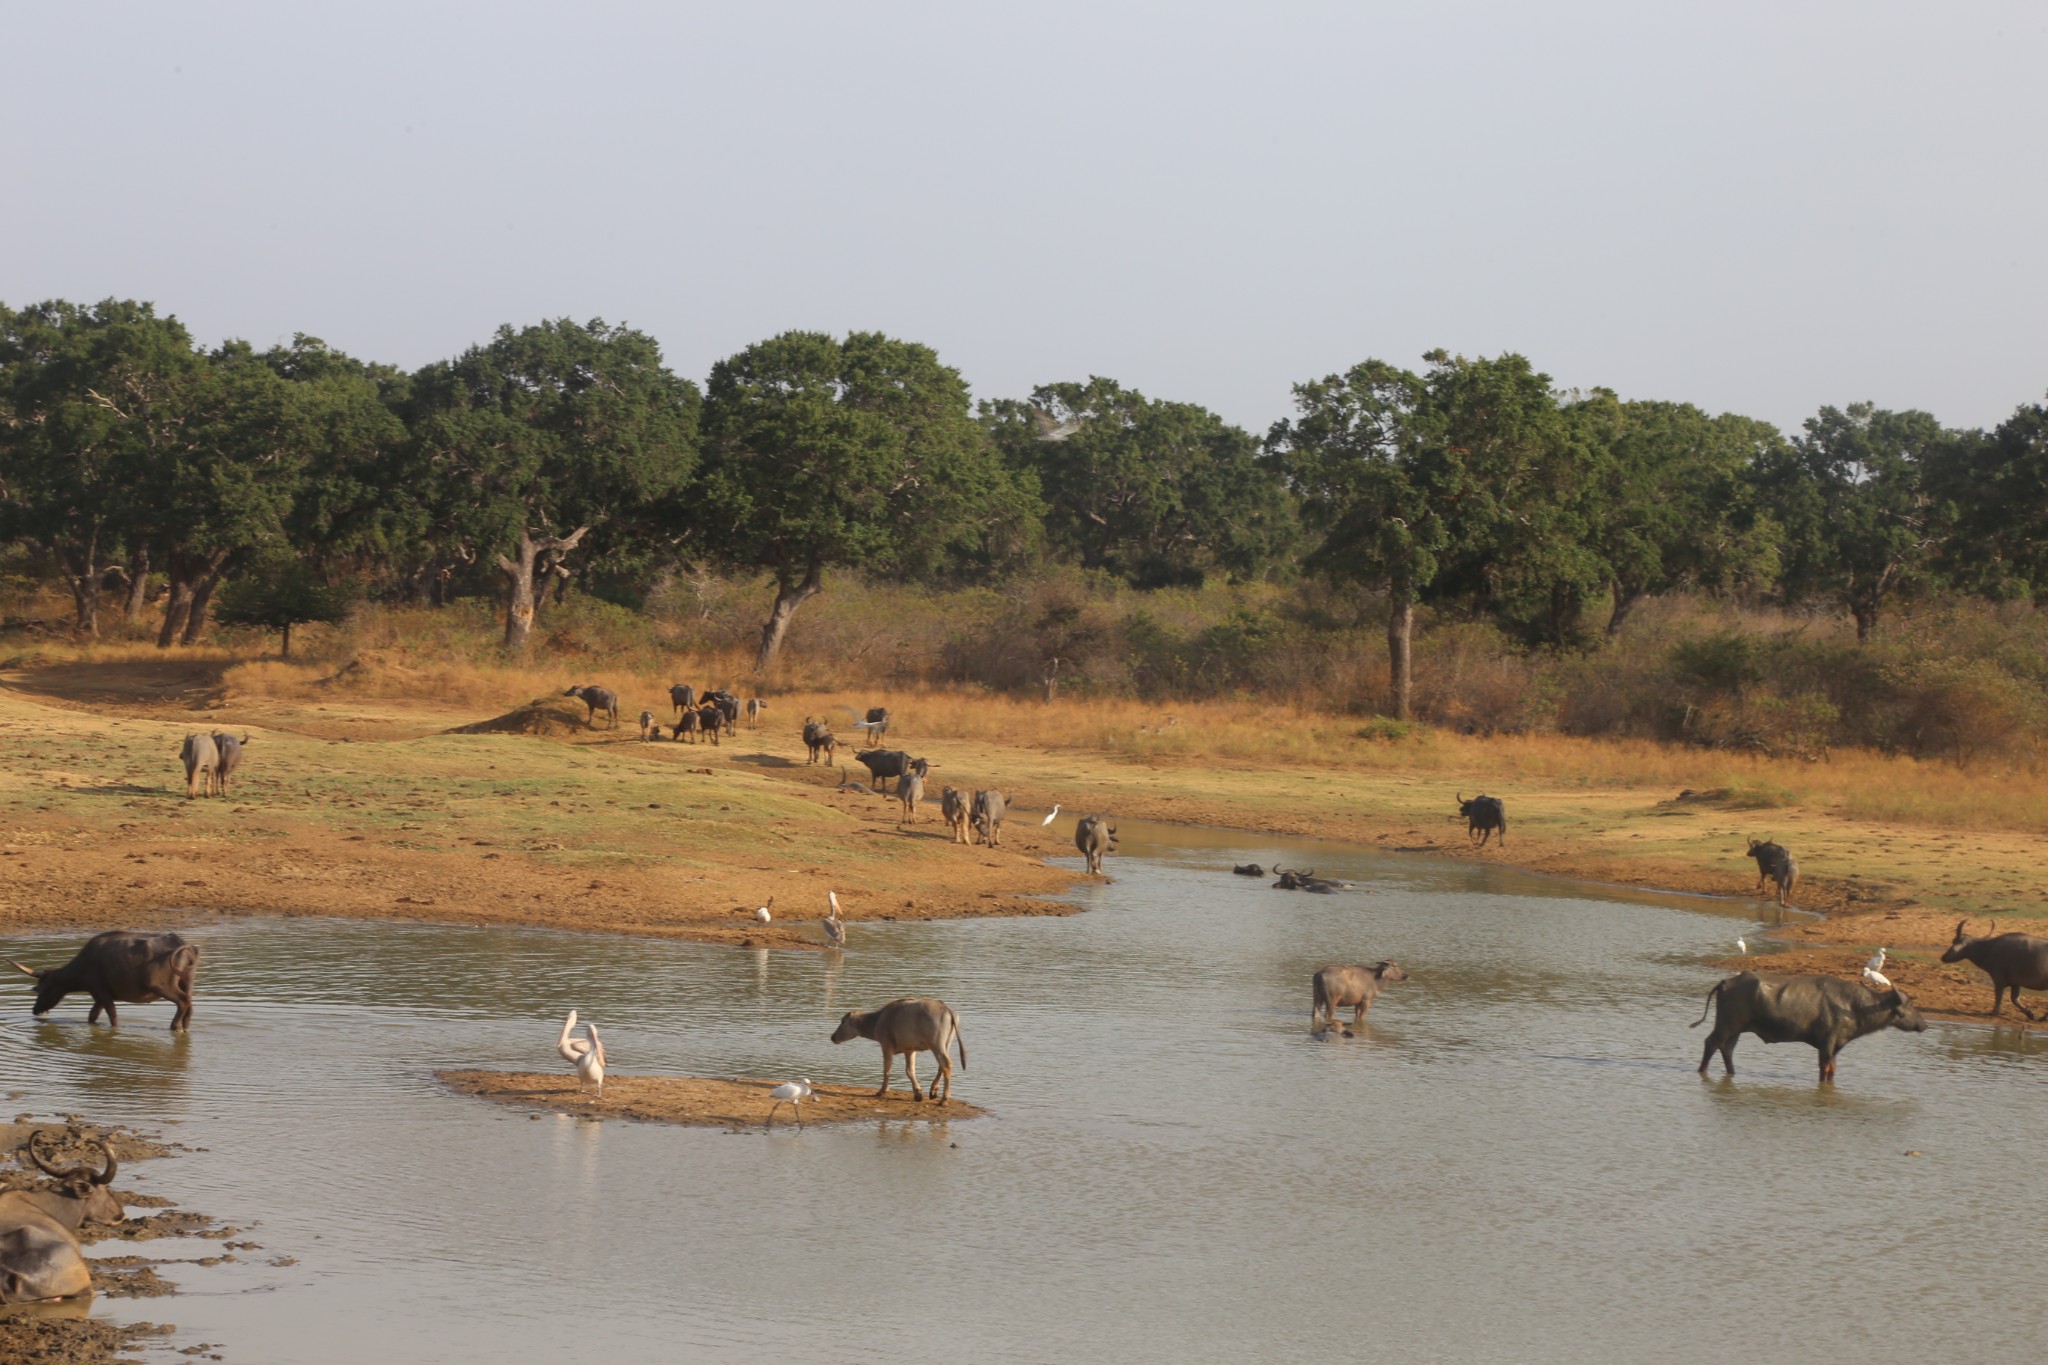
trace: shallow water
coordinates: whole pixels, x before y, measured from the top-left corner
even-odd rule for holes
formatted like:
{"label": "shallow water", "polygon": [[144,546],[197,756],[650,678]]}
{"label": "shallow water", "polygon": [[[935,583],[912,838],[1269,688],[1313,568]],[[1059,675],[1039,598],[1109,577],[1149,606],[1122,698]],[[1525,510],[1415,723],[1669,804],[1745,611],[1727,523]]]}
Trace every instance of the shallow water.
{"label": "shallow water", "polygon": [[[1080,889],[1078,918],[855,926],[848,954],[772,953],[535,931],[268,920],[192,931],[206,952],[192,1037],[167,1036],[169,1006],[129,1007],[121,1030],[89,1029],[76,999],[39,1025],[15,999],[0,1014],[0,1071],[28,1108],[155,1125],[202,1151],[134,1170],[135,1183],[249,1229],[264,1248],[239,1265],[168,1271],[186,1296],[95,1311],[179,1323],[173,1347],[209,1340],[241,1362],[556,1360],[1232,1360],[1343,1356],[1399,1361],[1695,1360],[1812,1349],[1887,1360],[2031,1348],[2041,1324],[2040,1184],[2024,1178],[2048,1114],[2048,1045],[2015,1033],[1950,1026],[1862,1039],[1844,1054],[1837,1087],[1818,1089],[1812,1049],[1743,1041],[1734,1083],[1696,1079],[1701,1002],[1751,905],[1597,898],[1586,889],[1491,868],[1128,822],[1111,884]],[[874,1082],[876,1049],[826,1041],[839,1011],[911,992],[941,995],[960,1010],[971,1058],[958,1089],[996,1113],[976,1122],[732,1133],[527,1115],[442,1093],[430,1076],[441,1067],[551,1068],[560,1016],[573,1005],[601,1024],[615,1069]],[[1309,976],[1319,964],[1386,957],[1408,968],[1358,1038],[1308,1033]],[[1230,862],[1276,859],[1361,883],[1346,896],[1287,894],[1227,873]],[[75,939],[8,938],[0,952],[48,962]]]}

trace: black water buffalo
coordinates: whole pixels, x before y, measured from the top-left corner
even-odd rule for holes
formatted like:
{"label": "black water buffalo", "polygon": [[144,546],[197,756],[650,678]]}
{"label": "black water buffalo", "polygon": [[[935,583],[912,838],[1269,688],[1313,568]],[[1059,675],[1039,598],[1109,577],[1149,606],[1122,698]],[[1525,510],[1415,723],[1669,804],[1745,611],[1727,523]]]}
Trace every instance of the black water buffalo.
{"label": "black water buffalo", "polygon": [[692,705],[682,711],[674,727],[674,736],[677,741],[694,743],[701,724],[701,713]]}
{"label": "black water buffalo", "polygon": [[1094,875],[1101,875],[1103,856],[1116,850],[1115,843],[1116,829],[1101,815],[1091,815],[1078,822],[1075,835],[1076,848],[1083,854],[1087,871]]}
{"label": "black water buffalo", "polygon": [[916,770],[922,775],[928,774],[929,764],[925,759],[914,760],[903,750],[871,749],[857,752],[854,758],[869,770],[877,791],[886,794],[886,781],[891,778],[900,779],[905,772]]}
{"label": "black water buffalo", "polygon": [[835,1045],[859,1036],[877,1041],[884,1054],[884,1071],[878,1097],[887,1096],[893,1057],[903,1054],[915,1101],[924,1099],[915,1073],[915,1056],[920,1050],[933,1052],[939,1072],[930,1089],[930,1101],[943,1104],[949,1100],[953,1066],[946,1054],[949,1045],[957,1045],[962,1070],[968,1064],[957,1012],[938,999],[904,997],[890,1002],[873,1011],[848,1011],[830,1038]]}
{"label": "black water buffalo", "polygon": [[871,707],[866,711],[864,720],[855,726],[868,732],[866,738],[871,742],[879,743],[887,734],[891,718],[887,707]]}
{"label": "black water buffalo", "polygon": [[693,709],[696,704],[696,693],[694,688],[689,685],[677,683],[671,686],[669,692],[672,706],[678,717],[685,711]]}
{"label": "black water buffalo", "polygon": [[1748,838],[1746,855],[1756,861],[1758,872],[1755,894],[1763,894],[1766,880],[1775,884],[1778,904],[1784,907],[1798,877],[1798,866],[1789,851],[1777,843]]}
{"label": "black water buffalo", "polygon": [[1273,889],[1296,890],[1327,894],[1334,893],[1348,888],[1350,884],[1340,881],[1321,878],[1315,875],[1313,870],[1303,871],[1281,869],[1276,866],[1273,870],[1279,878],[1273,885]]}
{"label": "black water buffalo", "polygon": [[36,970],[9,958],[18,969],[38,980],[33,1012],[37,1017],[47,1013],[71,993],[89,993],[94,1003],[87,1022],[96,1023],[103,1009],[111,1026],[117,1026],[116,1003],[146,1003],[165,999],[176,1006],[170,1029],[175,1032],[187,1028],[192,1012],[192,985],[201,950],[175,933],[149,934],[127,931],[106,931],[89,940],[67,965]]}
{"label": "black water buffalo", "polygon": [[1265,875],[1265,868],[1258,864],[1254,863],[1243,865],[1234,865],[1233,872],[1237,875],[1251,877],[1261,877]]}
{"label": "black water buffalo", "polygon": [[70,1298],[91,1292],[90,1270],[79,1243],[78,1230],[86,1222],[118,1224],[125,1220],[125,1208],[108,1188],[119,1166],[104,1142],[100,1146],[105,1165],[97,1171],[87,1166],[57,1167],[50,1165],[37,1148],[37,1135],[30,1136],[27,1151],[35,1166],[64,1183],[56,1190],[0,1192],[0,1305]]}
{"label": "black water buffalo", "polygon": [[2004,995],[2009,991],[2014,1007],[2030,1020],[2040,1018],[2020,1003],[2019,990],[2048,991],[2048,939],[2018,932],[1996,933],[1995,919],[1987,936],[1973,937],[1966,933],[1967,920],[1959,921],[1952,944],[1942,956],[1943,963],[1970,962],[1989,976],[1994,990],[1992,1016],[1999,1016]]}
{"label": "black water buffalo", "polygon": [[1500,845],[1504,847],[1507,824],[1503,800],[1481,794],[1467,800],[1458,793],[1459,814],[1468,821],[1468,839],[1476,835],[1481,848],[1485,847],[1488,840],[1497,834]]}
{"label": "black water buffalo", "polygon": [[716,745],[722,744],[721,733],[732,731],[732,723],[721,705],[714,701],[707,701],[697,709],[698,729]]}
{"label": "black water buffalo", "polygon": [[1387,984],[1407,980],[1407,974],[1394,963],[1383,960],[1373,966],[1357,965],[1332,965],[1320,969],[1312,978],[1312,1006],[1311,1029],[1315,1030],[1319,1020],[1326,1020],[1328,1028],[1336,1025],[1336,1009],[1346,1007],[1354,1007],[1354,1027],[1362,1023],[1374,1000]]}
{"label": "black water buffalo", "polygon": [[709,690],[703,694],[703,702],[716,707],[724,718],[724,729],[730,732],[737,730],[742,704],[738,696],[725,689]]}
{"label": "black water buffalo", "polygon": [[[1714,1052],[1720,1051],[1726,1074],[1733,1075],[1732,1053],[1741,1033],[1753,1033],[1766,1043],[1802,1042],[1817,1048],[1821,1082],[1834,1081],[1837,1053],[1851,1041],[1887,1027],[1909,1032],[1925,1031],[1926,1023],[1917,1008],[1895,987],[1880,994],[1865,984],[1822,975],[1777,975],[1743,972],[1718,982],[1707,995],[1716,1020],[1704,1047],[1698,1073],[1705,1075]],[[1706,1021],[1706,1009],[1692,1027]]]}
{"label": "black water buffalo", "polygon": [[607,712],[610,728],[616,728],[618,723],[619,699],[616,693],[605,687],[594,685],[581,685],[568,687],[562,695],[583,701],[587,707],[586,726],[593,728],[595,715],[601,710]]}

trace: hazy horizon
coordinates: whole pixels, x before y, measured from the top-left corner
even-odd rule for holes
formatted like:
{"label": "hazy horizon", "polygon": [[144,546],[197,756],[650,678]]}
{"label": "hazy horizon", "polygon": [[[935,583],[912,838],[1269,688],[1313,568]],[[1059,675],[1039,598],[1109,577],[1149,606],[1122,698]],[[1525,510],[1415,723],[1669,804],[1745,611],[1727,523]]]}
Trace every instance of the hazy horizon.
{"label": "hazy horizon", "polygon": [[701,380],[715,360],[781,330],[879,330],[932,345],[986,399],[1099,373],[1163,398],[1199,403],[1258,432],[1290,411],[1288,385],[1376,357],[1414,366],[1424,350],[1525,354],[1557,383],[1742,412],[1792,429],[1823,404],[1925,408],[1953,426],[1991,425],[2048,390],[2048,294],[2037,247],[2048,194],[2035,170],[2048,95],[2033,66],[2048,37],[2048,10],[2010,2],[1943,8],[1830,3],[1654,13],[1632,5],[1323,7],[1041,6],[1018,18],[933,5],[812,13],[642,6],[352,7],[313,15],[251,5],[16,10],[0,21],[13,61],[4,101],[20,134],[7,154],[19,206],[0,227],[0,301],[141,297],[180,317],[205,344],[236,335],[263,347],[303,330],[355,355],[412,368],[485,339],[499,324],[601,316],[654,334],[676,372]]}

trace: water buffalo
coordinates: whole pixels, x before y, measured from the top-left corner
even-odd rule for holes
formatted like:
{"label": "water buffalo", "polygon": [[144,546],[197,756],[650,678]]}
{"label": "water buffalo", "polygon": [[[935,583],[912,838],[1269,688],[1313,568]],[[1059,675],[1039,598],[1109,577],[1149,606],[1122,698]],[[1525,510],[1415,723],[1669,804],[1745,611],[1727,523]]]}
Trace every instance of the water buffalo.
{"label": "water buffalo", "polygon": [[88,1222],[116,1225],[125,1220],[125,1208],[108,1187],[119,1166],[105,1143],[100,1144],[105,1166],[97,1171],[88,1166],[56,1167],[49,1164],[37,1147],[37,1135],[30,1136],[27,1151],[37,1167],[64,1183],[58,1190],[0,1192],[0,1303],[9,1304],[68,1298],[91,1292],[90,1271],[77,1237],[79,1227]]}
{"label": "water buffalo", "polygon": [[1766,881],[1775,883],[1778,904],[1783,907],[1797,879],[1798,867],[1790,852],[1778,843],[1748,838],[1746,855],[1756,861],[1758,872],[1755,894],[1762,895]]}
{"label": "water buffalo", "polygon": [[1320,878],[1312,870],[1304,871],[1280,869],[1276,866],[1273,870],[1278,874],[1278,879],[1273,884],[1273,889],[1296,890],[1327,894],[1335,893],[1348,888],[1352,884],[1336,880]]}
{"label": "water buffalo", "polygon": [[674,727],[676,741],[695,743],[701,723],[701,713],[693,706],[682,711]]}
{"label": "water buffalo", "polygon": [[898,750],[873,749],[856,752],[855,759],[869,769],[876,791],[886,792],[886,780],[892,778],[900,779],[903,774],[919,764],[925,764],[919,771],[928,771],[928,765],[922,760],[912,760],[906,752]]}
{"label": "water buffalo", "polygon": [[[1927,1025],[1917,1008],[1896,987],[1881,993],[1863,984],[1822,975],[1778,975],[1743,972],[1718,982],[1707,995],[1716,1017],[1702,1054],[1698,1072],[1704,1077],[1714,1052],[1720,1051],[1726,1075],[1733,1076],[1732,1054],[1741,1033],[1753,1033],[1766,1043],[1804,1042],[1818,1050],[1821,1082],[1834,1080],[1837,1053],[1851,1041],[1887,1027],[1921,1033]],[[1706,1021],[1706,1009],[1692,1027]]]}
{"label": "water buffalo", "polygon": [[1507,824],[1503,800],[1481,794],[1468,800],[1458,793],[1459,814],[1468,821],[1468,839],[1476,835],[1479,847],[1484,848],[1488,840],[1497,834],[1500,846],[1504,847]]}
{"label": "water buffalo", "polygon": [[218,782],[219,752],[211,734],[192,733],[186,736],[181,747],[181,757],[187,780],[187,798],[191,799],[213,794]]}
{"label": "water buffalo", "polygon": [[707,704],[716,707],[723,717],[723,729],[729,732],[736,731],[741,713],[741,699],[727,689],[716,689],[703,693],[703,701]]}
{"label": "water buffalo", "polygon": [[998,789],[976,790],[973,799],[971,813],[972,828],[982,842],[992,847],[1000,844],[1001,827],[1006,815],[1006,799]]}
{"label": "water buffalo", "polygon": [[111,1026],[118,1026],[115,1003],[147,1003],[164,999],[175,1004],[172,1032],[186,1029],[192,1014],[192,985],[201,950],[175,933],[149,934],[127,931],[108,931],[91,938],[65,966],[36,970],[10,958],[9,962],[38,982],[32,1013],[41,1017],[73,992],[89,993],[94,1003],[87,1022],[96,1023],[103,1009]]}
{"label": "water buffalo", "polygon": [[237,737],[229,732],[214,732],[211,737],[215,745],[218,758],[215,774],[215,784],[218,795],[226,796],[233,776],[238,769],[243,757],[242,747],[251,742],[249,736]]}
{"label": "water buffalo", "polygon": [[970,811],[968,796],[948,784],[942,788],[941,797],[942,815],[951,832],[955,843],[972,844],[968,831]]}
{"label": "water buffalo", "polygon": [[586,720],[587,727],[594,728],[594,717],[600,709],[608,714],[609,728],[616,728],[618,723],[619,699],[616,693],[605,687],[593,685],[567,687],[562,695],[566,697],[574,697],[584,702],[588,709]]}
{"label": "water buffalo", "polygon": [[1943,963],[1970,962],[1990,977],[1994,993],[1992,1016],[1999,1016],[2004,996],[2009,990],[2013,1006],[2030,1020],[2040,1018],[2020,1003],[2019,990],[2048,991],[2048,939],[2018,932],[1996,933],[1995,919],[1987,936],[1973,937],[1966,933],[1967,919],[1957,924],[1952,945],[1941,955]]}
{"label": "water buffalo", "polygon": [[878,743],[885,737],[889,727],[891,717],[887,707],[871,707],[866,711],[864,720],[856,724],[856,728],[864,729],[868,732],[866,738],[872,743]]}
{"label": "water buffalo", "polygon": [[708,736],[715,745],[722,745],[721,733],[732,730],[732,724],[723,707],[715,701],[706,701],[696,712],[699,731]]}
{"label": "water buffalo", "polygon": [[1373,966],[1357,965],[1330,965],[1317,971],[1312,980],[1313,993],[1311,1027],[1315,1030],[1319,1019],[1327,1020],[1326,1027],[1335,1027],[1335,1012],[1337,1008],[1354,1007],[1354,1027],[1362,1023],[1374,1000],[1387,984],[1407,980],[1407,974],[1393,962],[1383,960]]}
{"label": "water buffalo", "polygon": [[686,711],[694,709],[696,702],[696,693],[694,688],[689,685],[677,683],[670,686],[669,693],[672,706],[678,718]]}
{"label": "water buffalo", "polygon": [[1114,842],[1116,831],[1101,815],[1091,815],[1078,822],[1075,835],[1075,845],[1084,857],[1088,873],[1101,876],[1104,854],[1116,851]]}
{"label": "water buffalo", "polygon": [[802,732],[804,742],[809,753],[808,763],[816,764],[822,752],[828,766],[836,766],[836,753],[837,741],[828,723],[807,717]]}
{"label": "water buffalo", "polygon": [[650,710],[643,710],[640,714],[638,720],[639,737],[644,742],[659,738],[659,728],[655,721],[654,713]]}
{"label": "water buffalo", "polygon": [[873,1011],[848,1011],[830,1038],[835,1045],[860,1036],[878,1042],[885,1058],[882,1082],[876,1097],[887,1096],[893,1057],[902,1053],[915,1100],[924,1100],[915,1072],[915,1054],[920,1051],[933,1052],[939,1070],[929,1093],[933,1102],[944,1103],[950,1098],[952,1066],[945,1052],[949,1045],[957,1045],[962,1070],[968,1063],[956,1011],[937,999],[906,997],[891,1002]]}
{"label": "water buffalo", "polygon": [[1266,868],[1258,864],[1254,863],[1243,865],[1234,865],[1233,870],[1235,875],[1251,877],[1264,877]]}
{"label": "water buffalo", "polygon": [[924,774],[913,767],[898,780],[897,794],[902,806],[902,818],[899,823],[915,822],[918,805],[924,794]]}

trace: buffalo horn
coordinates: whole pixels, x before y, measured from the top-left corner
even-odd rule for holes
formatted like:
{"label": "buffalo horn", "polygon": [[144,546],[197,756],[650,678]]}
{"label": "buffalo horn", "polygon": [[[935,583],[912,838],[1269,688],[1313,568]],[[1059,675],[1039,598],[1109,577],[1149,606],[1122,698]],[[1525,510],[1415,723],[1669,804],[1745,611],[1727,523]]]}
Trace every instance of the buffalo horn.
{"label": "buffalo horn", "polygon": [[9,958],[8,961],[18,969],[34,978],[39,979],[43,973],[39,970],[30,968],[20,963],[16,960]]}
{"label": "buffalo horn", "polygon": [[1961,941],[1966,935],[1967,918],[1958,921],[1955,932],[1955,941]]}
{"label": "buffalo horn", "polygon": [[97,1185],[105,1186],[111,1183],[118,1169],[118,1162],[109,1145],[103,1140],[97,1143],[106,1159],[104,1170],[92,1177],[92,1182]]}
{"label": "buffalo horn", "polygon": [[[49,1164],[43,1157],[38,1149],[37,1142],[42,1130],[38,1130],[30,1136],[27,1148],[32,1161],[44,1173],[60,1180],[93,1176],[91,1168],[83,1164],[60,1168]],[[112,1162],[111,1152],[108,1161]]]}

